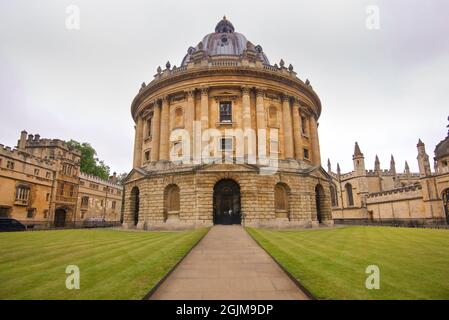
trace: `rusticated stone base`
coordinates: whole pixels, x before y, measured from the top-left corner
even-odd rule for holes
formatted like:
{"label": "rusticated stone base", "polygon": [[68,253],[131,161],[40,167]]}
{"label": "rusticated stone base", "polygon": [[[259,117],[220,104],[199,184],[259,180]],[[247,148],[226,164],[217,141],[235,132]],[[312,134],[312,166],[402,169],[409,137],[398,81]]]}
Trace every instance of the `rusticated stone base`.
{"label": "rusticated stone base", "polygon": [[[258,170],[246,165],[228,164],[213,165],[197,168],[151,171],[141,175],[136,175],[135,179],[129,179],[125,185],[125,198],[124,227],[151,230],[178,230],[212,226],[214,222],[214,186],[223,179],[231,179],[239,185],[240,191],[240,208],[242,225],[247,226],[276,228],[281,229],[318,227],[317,202],[315,190],[319,184],[323,191],[319,199],[322,224],[327,225],[333,225],[330,204],[329,181],[320,168],[316,168],[305,173],[298,170],[279,170],[277,174],[268,175],[260,174]],[[287,189],[287,212],[282,215],[276,214],[275,205],[275,186],[280,183]],[[169,214],[167,188],[174,185],[179,186],[179,209],[176,216]],[[138,188],[139,192],[138,224],[134,227],[134,220],[135,210],[131,193],[132,188]]]}

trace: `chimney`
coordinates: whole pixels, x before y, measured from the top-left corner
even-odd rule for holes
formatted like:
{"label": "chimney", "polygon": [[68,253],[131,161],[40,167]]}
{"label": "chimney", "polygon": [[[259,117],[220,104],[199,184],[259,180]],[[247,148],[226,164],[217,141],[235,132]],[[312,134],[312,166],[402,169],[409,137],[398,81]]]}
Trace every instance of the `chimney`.
{"label": "chimney", "polygon": [[20,135],[20,140],[19,138],[18,144],[17,146],[18,150],[25,150],[26,144],[27,132],[24,130],[23,130]]}

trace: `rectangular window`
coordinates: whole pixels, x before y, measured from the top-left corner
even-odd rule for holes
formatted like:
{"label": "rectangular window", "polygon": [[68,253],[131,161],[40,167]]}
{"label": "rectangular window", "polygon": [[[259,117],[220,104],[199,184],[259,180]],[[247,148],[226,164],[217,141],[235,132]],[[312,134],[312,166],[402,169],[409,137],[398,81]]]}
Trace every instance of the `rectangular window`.
{"label": "rectangular window", "polygon": [[150,160],[150,151],[146,151],[145,154],[145,160],[146,162]]}
{"label": "rectangular window", "polygon": [[50,197],[50,193],[47,193],[46,196],[46,201],[48,202]]}
{"label": "rectangular window", "polygon": [[12,161],[7,161],[7,168],[13,170],[14,168],[14,162]]}
{"label": "rectangular window", "polygon": [[30,191],[29,187],[25,186],[18,186],[16,190],[16,201],[18,200],[24,202],[28,201],[29,197],[29,191]]}
{"label": "rectangular window", "polygon": [[151,135],[152,127],[151,129],[152,122],[152,118],[149,118],[147,121],[147,135],[145,136],[150,137],[151,137],[152,133]]}
{"label": "rectangular window", "polygon": [[60,195],[63,196],[64,194],[64,183],[61,183],[60,186]]}
{"label": "rectangular window", "polygon": [[35,208],[30,208],[32,209],[28,209],[27,212],[27,218],[33,218],[35,213]]}
{"label": "rectangular window", "polygon": [[112,209],[115,209],[116,207],[116,201],[112,201]]}
{"label": "rectangular window", "polygon": [[233,139],[229,137],[224,137],[226,138],[221,138],[220,145],[220,151],[232,151],[233,149]]}
{"label": "rectangular window", "polygon": [[49,179],[51,178],[51,173],[50,172],[46,172],[46,178]]}
{"label": "rectangular window", "polygon": [[219,105],[220,109],[220,123],[232,123],[232,103],[228,101],[221,101]]}
{"label": "rectangular window", "polygon": [[81,206],[84,207],[88,207],[89,199],[89,197],[87,196],[83,196],[81,199]]}
{"label": "rectangular window", "polygon": [[102,201],[101,199],[101,205],[99,206],[103,207],[104,203],[103,199]]}
{"label": "rectangular window", "polygon": [[39,175],[39,169],[34,169],[34,173],[35,175]]}
{"label": "rectangular window", "polygon": [[307,135],[307,121],[306,117],[302,116],[301,119],[301,126],[302,134]]}
{"label": "rectangular window", "polygon": [[309,154],[309,150],[304,148],[303,150],[304,154],[304,159],[309,159],[310,155]]}

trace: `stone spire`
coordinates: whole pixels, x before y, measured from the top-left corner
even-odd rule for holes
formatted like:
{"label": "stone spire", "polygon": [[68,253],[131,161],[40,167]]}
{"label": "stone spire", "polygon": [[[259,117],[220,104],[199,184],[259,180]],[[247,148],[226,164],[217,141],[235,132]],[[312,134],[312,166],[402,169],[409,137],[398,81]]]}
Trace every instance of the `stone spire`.
{"label": "stone spire", "polygon": [[405,167],[404,172],[406,175],[410,175],[410,169],[407,161],[405,161]]}
{"label": "stone spire", "polygon": [[332,171],[330,159],[328,158],[327,166],[328,168],[328,173],[330,174]]}
{"label": "stone spire", "polygon": [[365,175],[366,174],[364,157],[363,153],[361,151],[359,146],[357,142],[355,142],[354,154],[353,157],[354,170],[358,176],[363,175]]}
{"label": "stone spire", "polygon": [[337,175],[340,176],[341,175],[341,171],[339,163],[337,163]]}
{"label": "stone spire", "polygon": [[362,153],[358,144],[358,142],[355,142],[354,155],[353,154],[354,159],[356,157],[363,157],[363,153]]}
{"label": "stone spire", "polygon": [[424,143],[423,143],[420,138],[417,145],[418,154],[417,158],[419,167],[419,172],[421,177],[426,177],[431,175],[431,170],[430,166],[429,157],[426,152]]}
{"label": "stone spire", "polygon": [[378,159],[378,155],[375,156],[375,161],[374,168],[375,172],[379,172],[381,171],[379,157]]}
{"label": "stone spire", "polygon": [[390,173],[394,174],[395,176],[396,174],[396,169],[394,157],[395,156],[391,155],[390,166]]}

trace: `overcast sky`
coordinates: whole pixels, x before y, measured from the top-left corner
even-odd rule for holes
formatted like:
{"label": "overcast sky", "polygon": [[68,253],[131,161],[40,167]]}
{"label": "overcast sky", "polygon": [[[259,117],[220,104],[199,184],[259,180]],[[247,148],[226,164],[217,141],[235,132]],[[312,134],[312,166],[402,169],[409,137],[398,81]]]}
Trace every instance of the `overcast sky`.
{"label": "overcast sky", "polygon": [[[21,130],[48,138],[73,139],[90,142],[113,171],[123,172],[131,169],[134,128],[130,113],[130,105],[142,82],[150,82],[158,66],[170,61],[174,65],[179,65],[189,46],[194,46],[208,33],[213,32],[216,24],[225,14],[238,31],[255,44],[261,44],[272,65],[283,58],[288,66],[291,62],[302,80],[308,78],[321,99],[323,108],[319,129],[323,166],[329,157],[335,166],[339,161],[343,171],[351,171],[354,142],[358,141],[366,159],[367,167],[372,169],[375,154],[379,155],[382,167],[388,168],[391,153],[395,155],[398,171],[403,171],[404,160],[408,160],[412,170],[417,170],[416,144],[419,137],[426,143],[428,155],[433,156],[434,146],[446,136],[449,111],[449,2],[440,0],[386,0],[302,1],[294,0],[250,1],[170,0],[156,1],[132,0],[126,1],[0,0],[0,143],[15,147]],[[80,9],[80,30],[66,29],[66,7],[72,4]],[[374,27],[372,11],[366,11],[369,4],[379,7],[379,29],[368,29],[367,24]]]}

